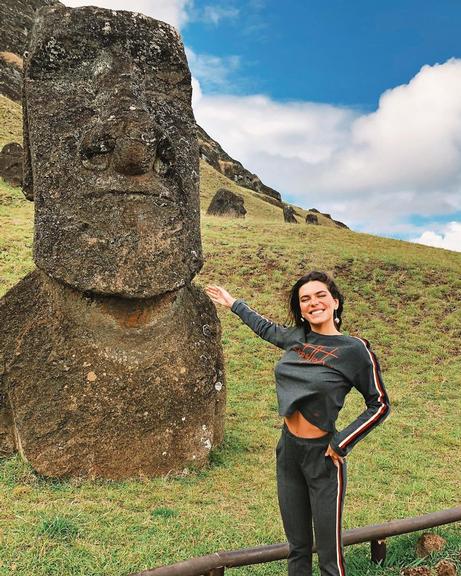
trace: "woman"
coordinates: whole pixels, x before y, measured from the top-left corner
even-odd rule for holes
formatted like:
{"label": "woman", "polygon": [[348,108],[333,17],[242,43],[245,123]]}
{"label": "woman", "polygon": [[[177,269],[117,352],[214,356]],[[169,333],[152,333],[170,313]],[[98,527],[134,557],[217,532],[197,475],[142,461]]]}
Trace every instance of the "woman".
{"label": "woman", "polygon": [[[285,418],[282,433],[276,449],[278,498],[284,528],[289,545],[288,576],[310,576],[312,572],[313,523],[321,576],[346,576],[341,535],[341,523],[346,483],[346,456],[354,445],[387,417],[390,411],[389,400],[381,378],[379,364],[367,341],[356,337],[344,335],[339,331],[344,299],[331,277],[323,272],[313,271],[299,279],[293,286],[290,296],[290,316],[295,325],[291,327],[278,325],[263,317],[249,307],[243,300],[233,298],[224,288],[214,285],[206,286],[206,292],[214,302],[228,307],[260,337],[285,350],[275,369],[279,414]],[[364,397],[366,408],[354,421],[340,431],[336,431],[335,422],[347,394],[354,386]]]}

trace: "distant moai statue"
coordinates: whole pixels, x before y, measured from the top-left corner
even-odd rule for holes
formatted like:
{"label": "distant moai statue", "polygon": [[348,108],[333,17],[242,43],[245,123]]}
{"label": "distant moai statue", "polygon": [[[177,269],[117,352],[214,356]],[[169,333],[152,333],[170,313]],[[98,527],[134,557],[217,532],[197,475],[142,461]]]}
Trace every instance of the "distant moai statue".
{"label": "distant moai statue", "polygon": [[283,211],[284,221],[288,223],[298,223],[295,217],[295,211],[293,207],[288,205],[284,205],[283,207]]}
{"label": "distant moai statue", "polygon": [[220,188],[213,197],[207,210],[207,214],[211,215],[228,216],[234,218],[244,218],[247,212],[244,206],[244,200],[242,196],[231,191],[231,190],[224,188]]}
{"label": "distant moai statue", "polygon": [[200,466],[207,462],[210,449],[223,441],[225,390],[219,320],[211,300],[190,281],[202,266],[199,201],[198,147],[191,104],[191,79],[181,39],[173,27],[140,14],[89,7],[74,9],[59,6],[40,9],[33,31],[24,76],[25,195],[35,202],[34,258],[38,268],[13,287],[0,302],[2,376],[0,390],[0,455],[18,450],[38,472],[49,477],[80,476],[116,479],[181,472],[189,465]]}
{"label": "distant moai statue", "polygon": [[315,214],[309,213],[306,215],[305,222],[308,224],[318,225],[318,216]]}

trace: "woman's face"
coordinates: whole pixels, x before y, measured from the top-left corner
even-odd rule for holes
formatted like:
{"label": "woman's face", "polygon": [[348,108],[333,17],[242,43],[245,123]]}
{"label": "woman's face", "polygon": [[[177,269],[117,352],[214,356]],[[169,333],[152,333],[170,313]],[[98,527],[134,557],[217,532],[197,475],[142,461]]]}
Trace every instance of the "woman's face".
{"label": "woman's face", "polygon": [[338,307],[339,303],[338,299],[334,299],[327,286],[322,282],[316,280],[310,281],[301,286],[298,293],[301,314],[304,319],[309,322],[311,328],[315,330],[321,327],[324,328],[336,329],[334,322],[334,312]]}

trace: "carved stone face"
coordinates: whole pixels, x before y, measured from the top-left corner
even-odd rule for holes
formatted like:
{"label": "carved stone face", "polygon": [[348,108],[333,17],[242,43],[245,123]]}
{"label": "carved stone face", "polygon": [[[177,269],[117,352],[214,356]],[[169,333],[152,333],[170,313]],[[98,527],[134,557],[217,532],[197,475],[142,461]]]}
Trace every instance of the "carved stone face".
{"label": "carved stone face", "polygon": [[135,297],[148,297],[178,288],[193,277],[202,265],[200,234],[198,178],[198,149],[191,103],[190,74],[181,41],[176,31],[166,24],[138,14],[89,7],[74,9],[59,7],[42,9],[32,35],[30,53],[25,67],[24,96],[26,160],[25,193],[35,199],[35,224],[34,257],[37,265],[51,276],[84,291]]}

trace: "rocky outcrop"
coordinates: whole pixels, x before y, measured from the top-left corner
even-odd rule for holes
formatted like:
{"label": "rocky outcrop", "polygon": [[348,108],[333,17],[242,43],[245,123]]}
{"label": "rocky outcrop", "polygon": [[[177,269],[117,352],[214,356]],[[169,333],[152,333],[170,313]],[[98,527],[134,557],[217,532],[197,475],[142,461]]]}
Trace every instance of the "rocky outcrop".
{"label": "rocky outcrop", "polygon": [[327,213],[322,213],[318,210],[314,208],[309,209],[309,213],[306,217],[306,223],[311,224],[319,224],[318,215],[320,215],[328,219],[337,227],[345,229],[350,229],[347,225],[340,221],[332,219],[331,215]]}
{"label": "rocky outcrop", "polygon": [[27,48],[29,35],[34,19],[36,10],[46,5],[61,4],[56,0],[1,0],[0,5],[0,19],[2,31],[2,39],[0,43],[0,93],[15,101],[21,101],[23,54]]}
{"label": "rocky outcrop", "polygon": [[0,177],[12,186],[19,187],[22,185],[23,175],[23,151],[22,147],[19,143],[13,142],[4,146],[0,153]]}
{"label": "rocky outcrop", "polygon": [[247,188],[281,201],[281,197],[280,193],[262,183],[258,176],[245,169],[242,164],[229,156],[216,141],[211,138],[200,126],[197,126],[197,132],[200,150],[200,157],[207,162],[218,171],[233,181],[240,186]]}
{"label": "rocky outcrop", "polygon": [[446,540],[441,536],[437,534],[429,533],[423,533],[419,538],[416,544],[416,555],[419,557],[424,557],[434,552],[443,550],[446,545]]}
{"label": "rocky outcrop", "polygon": [[347,225],[340,221],[332,219],[336,226],[340,228],[349,229],[349,227]]}
{"label": "rocky outcrop", "polygon": [[244,206],[244,200],[242,196],[238,195],[227,189],[221,188],[215,194],[207,210],[207,214],[213,215],[226,216],[237,218],[244,218],[247,211]]}
{"label": "rocky outcrop", "polygon": [[456,576],[457,572],[456,565],[451,561],[446,559],[442,559],[436,564],[435,568],[437,576]]}
{"label": "rocky outcrop", "polygon": [[0,358],[0,455],[16,450],[42,475],[55,477],[80,476],[116,479],[181,472],[188,465],[206,465],[210,449],[222,442],[226,392],[219,322],[213,302],[191,281],[202,265],[198,189],[199,153],[191,101],[191,79],[181,39],[173,27],[139,14],[88,7],[75,9],[58,6],[41,9],[31,37],[30,54],[25,63],[24,101],[25,192],[35,200],[34,260],[39,268],[17,283],[0,302]]}

